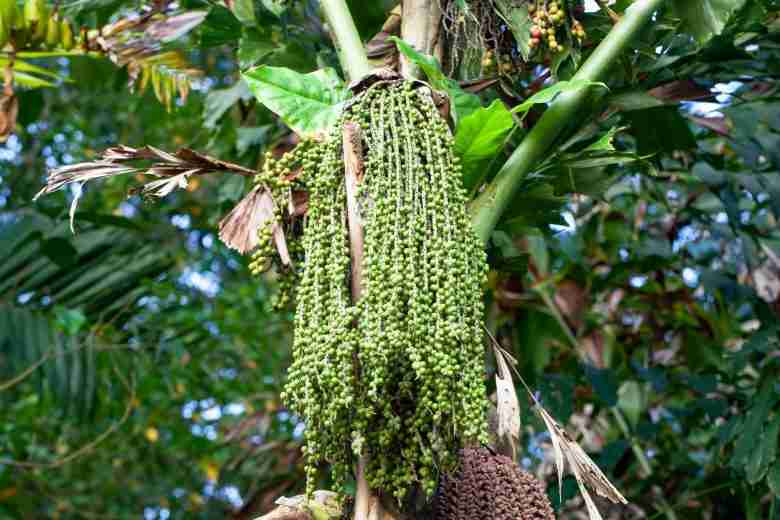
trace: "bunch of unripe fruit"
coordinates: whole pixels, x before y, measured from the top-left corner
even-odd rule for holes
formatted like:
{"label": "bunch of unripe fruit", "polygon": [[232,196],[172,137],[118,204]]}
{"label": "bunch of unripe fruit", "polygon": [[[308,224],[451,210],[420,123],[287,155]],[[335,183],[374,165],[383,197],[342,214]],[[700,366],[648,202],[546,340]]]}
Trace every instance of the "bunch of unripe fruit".
{"label": "bunch of unripe fruit", "polygon": [[57,12],[51,12],[45,0],[26,0],[22,8],[18,6],[15,0],[0,0],[0,49],[9,44],[16,50],[21,50],[29,48],[40,48],[70,50],[75,46],[76,41],[72,27],[68,21],[60,18]]}
{"label": "bunch of unripe fruit", "polygon": [[486,49],[483,54],[481,61],[483,73],[492,74],[492,73],[511,74],[516,70],[516,65],[511,55],[507,54],[499,54],[497,58],[494,51],[490,49]]}
{"label": "bunch of unripe fruit", "polygon": [[[532,50],[546,46],[551,52],[561,52],[565,50],[565,46],[560,43],[557,38],[558,28],[563,28],[566,24],[567,14],[563,5],[553,1],[548,4],[546,3],[529,2],[528,7],[529,14],[534,24],[531,28],[528,46]],[[581,42],[585,35],[585,31],[579,21],[573,20],[571,29],[572,35],[577,38],[578,42]]]}

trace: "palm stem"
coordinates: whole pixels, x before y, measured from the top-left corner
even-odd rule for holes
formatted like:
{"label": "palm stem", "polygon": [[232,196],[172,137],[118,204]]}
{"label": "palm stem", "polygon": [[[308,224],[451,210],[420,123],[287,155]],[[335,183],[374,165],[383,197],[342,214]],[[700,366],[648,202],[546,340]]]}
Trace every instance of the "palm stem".
{"label": "palm stem", "polygon": [[339,54],[340,63],[345,72],[351,80],[356,80],[368,74],[372,70],[369,62],[360,36],[345,0],[321,0],[321,6]]}

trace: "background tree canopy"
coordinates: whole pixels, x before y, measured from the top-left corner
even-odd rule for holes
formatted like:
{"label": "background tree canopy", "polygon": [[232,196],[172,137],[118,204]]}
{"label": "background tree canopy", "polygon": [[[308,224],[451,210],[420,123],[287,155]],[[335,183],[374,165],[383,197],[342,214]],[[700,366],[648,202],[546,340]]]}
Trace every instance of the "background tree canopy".
{"label": "background tree canopy", "polygon": [[[279,397],[289,363],[293,312],[273,306],[281,285],[275,275],[250,276],[247,258],[226,247],[217,236],[218,224],[252,186],[242,175],[195,176],[154,204],[132,188],[142,176],[136,172],[66,189],[32,202],[50,169],[95,160],[104,149],[119,144],[163,150],[191,149],[255,170],[269,153],[278,157],[307,133],[316,133],[331,116],[311,104],[338,105],[345,76],[316,0],[244,0],[135,3],[110,0],[59,2],[58,17],[70,22],[81,43],[67,50],[62,43],[0,54],[0,65],[14,73],[14,89],[0,101],[1,127],[11,122],[0,150],[0,518],[253,518],[271,509],[277,497],[301,492],[305,484],[300,452],[304,425],[285,409]],[[610,69],[604,85],[581,84],[572,76],[633,2],[564,2],[582,24],[583,39],[572,31],[557,52],[528,48],[533,29],[523,1],[442,1],[451,50],[437,63],[394,40],[393,1],[348,1],[373,65],[398,63],[399,50],[419,66],[432,86],[449,94],[464,185],[473,196],[483,192],[561,92],[587,90],[588,101],[565,126],[548,154],[526,174],[488,239],[487,329],[518,361],[518,371],[553,417],[570,431],[631,503],[620,507],[598,501],[605,518],[780,519],[780,3],[775,0],[667,0]],[[559,518],[584,518],[584,506],[572,476],[559,489],[547,431],[518,384],[522,414],[521,465],[544,480]],[[310,73],[328,67],[332,73],[316,75],[330,97],[312,100]],[[72,235],[67,218],[73,198],[80,199]],[[487,7],[500,14],[490,27],[480,13]],[[492,356],[487,382],[495,393]]]}

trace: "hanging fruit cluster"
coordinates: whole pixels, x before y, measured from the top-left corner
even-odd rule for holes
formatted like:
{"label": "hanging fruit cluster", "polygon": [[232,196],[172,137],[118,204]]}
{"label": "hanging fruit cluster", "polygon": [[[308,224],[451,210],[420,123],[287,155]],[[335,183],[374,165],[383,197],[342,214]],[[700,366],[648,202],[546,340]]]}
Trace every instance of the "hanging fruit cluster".
{"label": "hanging fruit cluster", "polygon": [[10,43],[15,50],[22,50],[30,48],[38,49],[38,48],[70,50],[76,43],[72,27],[67,20],[61,19],[57,11],[51,12],[45,0],[26,0],[22,9],[19,8],[15,0],[0,0],[0,49]]}
{"label": "hanging fruit cluster", "polygon": [[[278,311],[287,308],[294,300],[295,288],[299,279],[298,272],[293,266],[304,263],[304,254],[301,236],[302,226],[300,221],[291,218],[295,212],[293,189],[303,187],[298,175],[302,168],[302,161],[307,155],[307,150],[313,145],[313,141],[303,141],[292,150],[276,160],[271,152],[265,154],[262,169],[254,179],[255,184],[267,190],[271,197],[273,217],[257,229],[259,241],[257,248],[253,251],[249,267],[253,275],[263,274],[273,266],[279,275],[277,282],[278,291],[274,296],[272,303],[273,308]],[[290,266],[281,258],[275,243],[274,229],[277,225],[285,238],[285,246],[291,259]]]}
{"label": "hanging fruit cluster", "polygon": [[531,27],[528,45],[531,50],[546,48],[555,53],[564,52],[565,46],[558,38],[568,30],[580,45],[585,36],[585,32],[580,22],[569,13],[564,0],[548,2],[547,0],[533,0],[528,3],[529,15],[534,25]]}
{"label": "hanging fruit cluster", "polygon": [[[293,358],[283,399],[305,422],[305,450],[309,491],[315,486],[318,466],[330,462],[336,486],[344,486],[356,457],[366,457],[369,485],[393,492],[400,501],[413,486],[421,486],[429,495],[434,492],[439,472],[454,467],[457,450],[468,443],[486,441],[482,290],[487,268],[483,248],[470,226],[458,160],[453,154],[453,138],[426,87],[414,88],[412,83],[397,80],[377,82],[356,98],[324,141],[302,147],[270,166],[269,180],[289,176],[299,167],[295,182],[304,182],[309,196],[303,236],[304,261],[296,265],[302,270],[297,288]],[[358,191],[364,234],[362,296],[354,303],[350,287],[350,257],[342,135],[346,121],[362,129],[365,173]],[[264,267],[274,233],[261,229],[265,243],[254,264]]]}

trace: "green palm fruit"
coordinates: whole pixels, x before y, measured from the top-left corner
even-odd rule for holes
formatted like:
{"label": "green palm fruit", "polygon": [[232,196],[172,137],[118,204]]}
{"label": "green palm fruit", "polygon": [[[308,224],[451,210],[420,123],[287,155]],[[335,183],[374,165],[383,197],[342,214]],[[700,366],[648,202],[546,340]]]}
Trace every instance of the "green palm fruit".
{"label": "green palm fruit", "polygon": [[[325,139],[267,168],[291,172],[298,164],[309,193],[307,218],[303,232],[304,267],[295,288],[295,324],[293,356],[283,400],[307,425],[305,443],[307,490],[313,492],[320,463],[330,461],[336,490],[343,489],[353,457],[367,456],[366,477],[371,487],[384,489],[401,500],[418,484],[429,496],[436,490],[436,475],[458,464],[454,454],[464,445],[486,442],[482,288],[488,268],[481,242],[472,231],[466,209],[467,195],[460,182],[461,169],[447,122],[440,116],[430,93],[406,82],[374,85],[357,97]],[[363,293],[353,305],[349,287],[350,267],[349,231],[344,216],[347,201],[342,130],[346,122],[363,130],[365,174],[359,188],[362,197],[373,202],[364,215]],[[257,261],[268,257],[268,231],[262,230]],[[285,198],[280,197],[279,207],[286,207]],[[259,270],[267,263],[254,262]],[[265,182],[272,193],[275,185]]]}
{"label": "green palm fruit", "polygon": [[59,45],[60,41],[60,20],[56,14],[48,18],[45,39],[46,46],[51,49],[55,48]]}
{"label": "green palm fruit", "polygon": [[60,41],[61,45],[64,50],[70,50],[74,47],[75,43],[74,36],[72,28],[70,24],[67,20],[63,19],[60,25]]}

